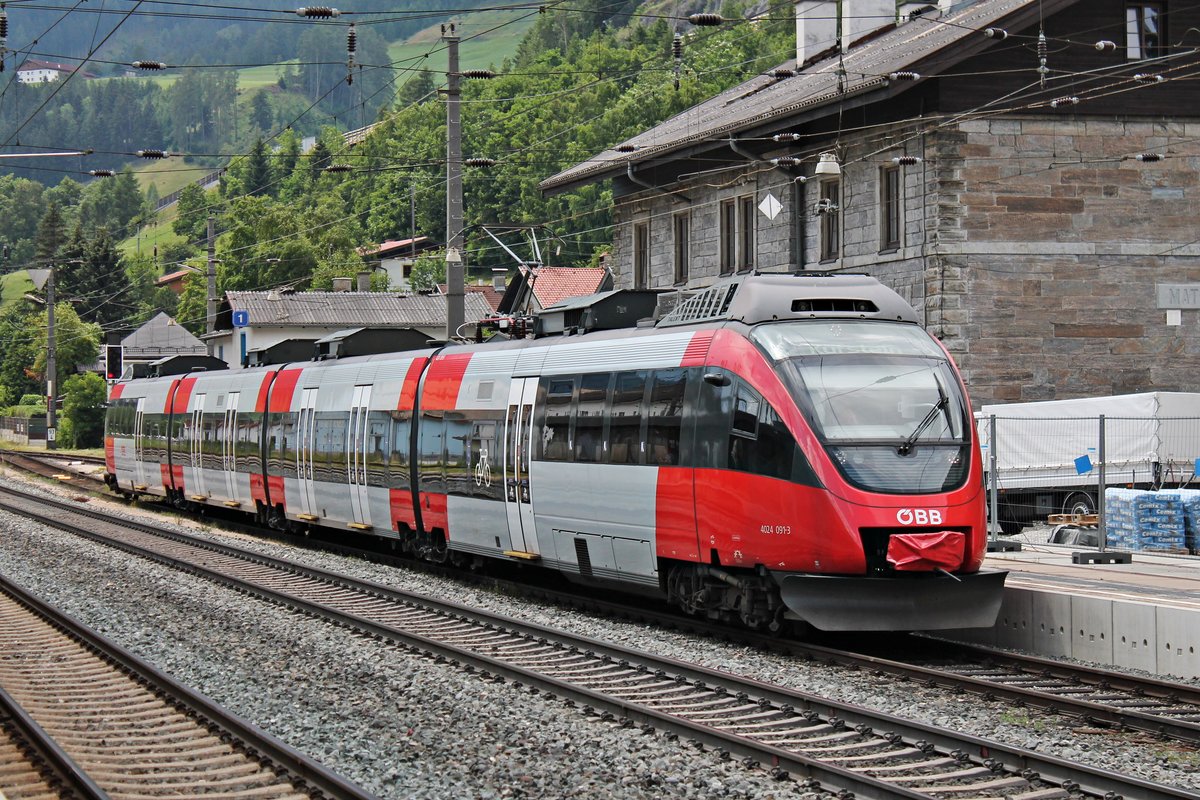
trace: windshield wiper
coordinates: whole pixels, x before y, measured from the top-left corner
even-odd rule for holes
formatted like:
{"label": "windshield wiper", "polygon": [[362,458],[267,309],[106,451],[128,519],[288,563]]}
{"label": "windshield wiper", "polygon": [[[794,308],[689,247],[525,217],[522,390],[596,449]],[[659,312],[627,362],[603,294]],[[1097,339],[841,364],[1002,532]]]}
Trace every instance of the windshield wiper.
{"label": "windshield wiper", "polygon": [[940,398],[913,431],[898,448],[898,454],[907,455],[911,450],[916,441],[942,410],[947,407],[949,399],[938,384]]}

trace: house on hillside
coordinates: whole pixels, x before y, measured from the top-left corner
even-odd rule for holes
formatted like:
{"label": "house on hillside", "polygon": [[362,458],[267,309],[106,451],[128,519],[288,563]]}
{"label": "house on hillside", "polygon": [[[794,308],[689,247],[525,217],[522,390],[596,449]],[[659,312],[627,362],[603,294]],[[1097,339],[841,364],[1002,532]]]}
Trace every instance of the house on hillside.
{"label": "house on hillside", "polygon": [[[444,295],[404,295],[386,292],[346,291],[297,292],[284,290],[232,291],[226,293],[218,308],[215,331],[202,337],[212,354],[236,368],[242,367],[251,351],[262,351],[288,340],[315,341],[362,328],[397,331],[398,350],[410,345],[412,330],[421,333],[424,341],[446,339],[447,299]],[[472,323],[491,316],[492,310],[480,295],[465,295],[465,321]],[[461,335],[468,338],[474,334],[473,325],[467,325]]]}
{"label": "house on hillside", "polygon": [[[78,71],[78,67],[65,64],[34,59],[27,59],[17,68],[16,73],[18,82],[27,84],[55,82]],[[84,71],[81,76],[87,78],[94,78],[93,74]]]}
{"label": "house on hillside", "polygon": [[388,277],[388,287],[393,290],[404,291],[409,289],[409,277],[418,256],[441,246],[426,236],[417,236],[405,239],[385,241],[375,246],[369,246],[358,249],[358,253],[370,264],[386,273]]}
{"label": "house on hillside", "polygon": [[205,344],[167,314],[161,312],[120,341],[122,352],[122,363],[126,369],[135,364],[146,364],[172,356],[184,355],[191,356],[208,354]]}
{"label": "house on hillside", "polygon": [[1200,391],[1200,252],[1193,213],[1200,198],[1200,112],[1194,102],[1200,6],[1171,0],[976,0],[972,2],[896,3],[891,0],[804,0],[796,4],[796,57],[544,181],[541,188],[549,194],[612,179],[615,209],[612,266],[618,287],[675,289],[677,297],[728,274],[746,271],[828,270],[871,273],[906,297],[959,362],[976,404],[1167,390]]}

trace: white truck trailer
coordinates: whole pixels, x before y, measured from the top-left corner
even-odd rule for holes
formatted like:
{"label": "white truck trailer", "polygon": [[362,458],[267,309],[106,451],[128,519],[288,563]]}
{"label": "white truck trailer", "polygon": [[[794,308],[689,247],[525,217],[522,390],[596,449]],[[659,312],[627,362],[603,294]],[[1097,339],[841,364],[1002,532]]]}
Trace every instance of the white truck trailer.
{"label": "white truck trailer", "polygon": [[[1133,488],[1200,487],[1200,393],[1150,392],[1118,396],[983,406],[976,416],[989,488],[992,480],[993,453],[998,494],[998,519],[1001,532],[1012,535],[1026,525],[1046,521],[1049,514],[1096,514],[1104,488],[1115,486]],[[1101,444],[1101,416],[1105,435]]]}

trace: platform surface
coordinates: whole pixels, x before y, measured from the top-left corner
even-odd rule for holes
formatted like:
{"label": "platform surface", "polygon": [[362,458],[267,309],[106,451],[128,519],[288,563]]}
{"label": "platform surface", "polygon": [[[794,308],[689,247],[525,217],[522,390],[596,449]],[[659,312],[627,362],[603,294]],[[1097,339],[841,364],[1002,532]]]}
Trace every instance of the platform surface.
{"label": "platform surface", "polygon": [[1073,563],[1074,552],[1097,552],[1096,548],[1049,544],[1034,531],[1014,538],[1022,543],[1021,551],[988,552],[983,568],[1009,571],[1002,608],[995,628],[956,632],[955,638],[1026,650],[1048,656],[1063,656],[1172,677],[1200,679],[1200,557],[1134,551],[1131,564]]}

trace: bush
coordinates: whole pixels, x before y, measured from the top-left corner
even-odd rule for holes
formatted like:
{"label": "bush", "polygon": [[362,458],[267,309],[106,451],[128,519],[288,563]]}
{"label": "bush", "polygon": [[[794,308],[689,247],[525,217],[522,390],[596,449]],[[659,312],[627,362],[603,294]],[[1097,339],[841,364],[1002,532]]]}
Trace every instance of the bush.
{"label": "bush", "polygon": [[61,435],[62,443],[65,447],[85,448],[102,446],[107,389],[104,379],[93,373],[85,373],[72,376],[65,381],[64,388],[63,418]]}

